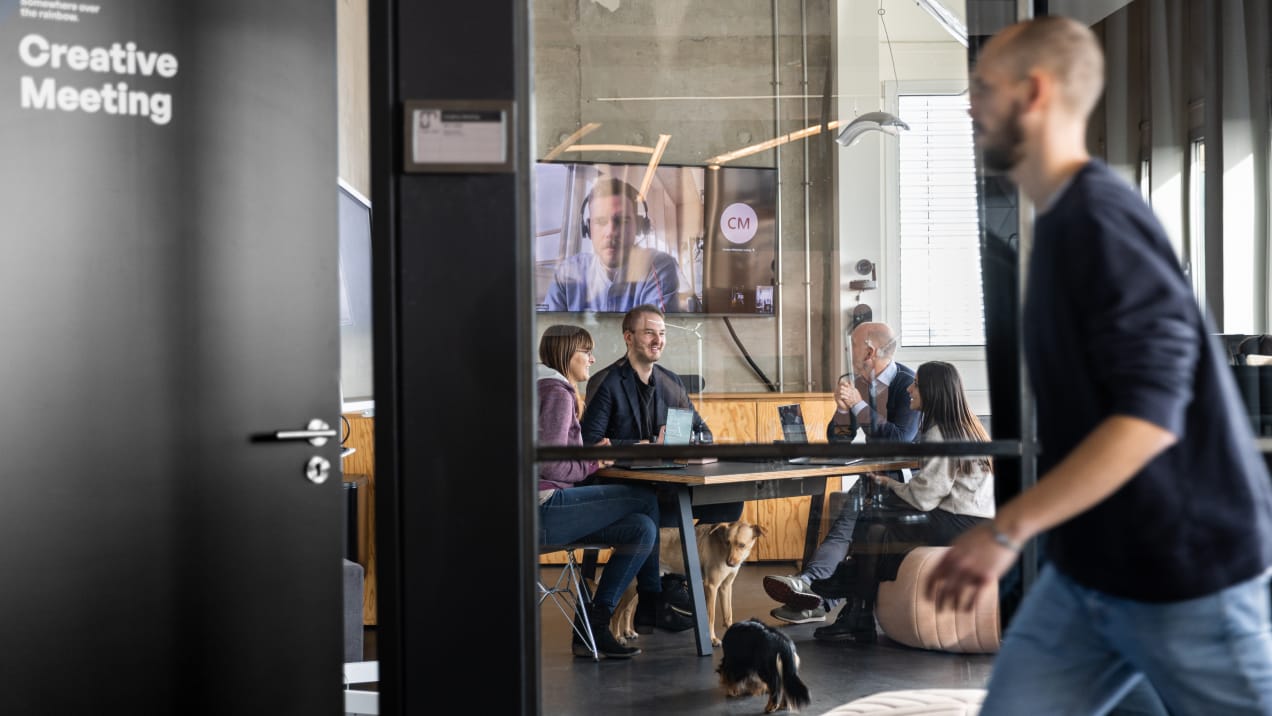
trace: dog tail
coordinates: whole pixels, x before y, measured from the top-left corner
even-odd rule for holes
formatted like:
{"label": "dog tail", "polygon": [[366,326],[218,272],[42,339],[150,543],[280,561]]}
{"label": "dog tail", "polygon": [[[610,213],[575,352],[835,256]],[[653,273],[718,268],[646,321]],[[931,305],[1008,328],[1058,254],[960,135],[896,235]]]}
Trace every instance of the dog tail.
{"label": "dog tail", "polygon": [[798,672],[798,659],[792,644],[786,643],[781,650],[778,665],[782,682],[782,686],[786,699],[790,706],[797,708],[805,706],[810,703],[811,698],[808,688],[800,678]]}

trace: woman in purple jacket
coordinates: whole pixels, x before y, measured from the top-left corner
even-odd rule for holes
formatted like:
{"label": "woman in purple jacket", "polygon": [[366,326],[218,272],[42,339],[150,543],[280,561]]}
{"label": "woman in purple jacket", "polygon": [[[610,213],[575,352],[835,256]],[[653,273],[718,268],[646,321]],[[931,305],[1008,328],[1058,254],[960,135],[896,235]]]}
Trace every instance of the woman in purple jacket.
{"label": "woman in purple jacket", "polygon": [[[609,658],[630,658],[641,650],[620,644],[609,629],[611,615],[627,585],[636,578],[639,598],[634,623],[638,632],[647,633],[656,625],[677,631],[692,625],[692,619],[663,602],[659,570],[658,507],[655,491],[637,485],[619,484],[578,484],[609,462],[605,461],[573,460],[540,463],[539,468],[539,544],[556,545],[582,541],[612,545],[613,549],[586,612],[599,653]],[[583,410],[576,384],[586,382],[595,359],[592,354],[593,341],[586,329],[571,325],[553,325],[547,329],[540,340],[537,383],[539,407],[538,436],[540,445],[583,446],[579,418]],[[592,657],[576,628],[572,648],[576,656]]]}

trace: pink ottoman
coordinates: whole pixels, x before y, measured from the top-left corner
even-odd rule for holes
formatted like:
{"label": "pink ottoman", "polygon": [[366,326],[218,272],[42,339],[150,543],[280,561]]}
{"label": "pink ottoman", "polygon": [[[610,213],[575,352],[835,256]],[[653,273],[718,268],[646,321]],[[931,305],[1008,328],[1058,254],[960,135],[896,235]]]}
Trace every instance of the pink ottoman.
{"label": "pink ottoman", "polygon": [[882,581],[878,592],[875,615],[884,633],[894,641],[916,648],[963,653],[996,653],[1000,647],[1001,631],[999,616],[997,583],[981,592],[971,612],[947,609],[937,613],[935,604],[924,595],[923,585],[948,547],[921,547],[915,549],[904,558],[895,581]]}

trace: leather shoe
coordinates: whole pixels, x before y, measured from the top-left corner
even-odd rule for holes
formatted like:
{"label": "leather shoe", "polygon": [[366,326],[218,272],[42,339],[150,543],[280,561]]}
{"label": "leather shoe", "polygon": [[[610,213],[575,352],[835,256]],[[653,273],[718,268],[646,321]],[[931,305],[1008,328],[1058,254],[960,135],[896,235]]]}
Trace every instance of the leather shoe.
{"label": "leather shoe", "polygon": [[829,578],[812,580],[809,587],[813,593],[827,599],[838,599],[856,596],[856,580],[857,574],[856,563],[850,558],[840,562],[835,571]]}
{"label": "leather shoe", "polygon": [[820,641],[838,642],[849,641],[866,644],[874,643],[877,639],[877,632],[872,608],[867,606],[860,600],[853,600],[842,608],[839,615],[834,623],[814,630],[814,638]]}

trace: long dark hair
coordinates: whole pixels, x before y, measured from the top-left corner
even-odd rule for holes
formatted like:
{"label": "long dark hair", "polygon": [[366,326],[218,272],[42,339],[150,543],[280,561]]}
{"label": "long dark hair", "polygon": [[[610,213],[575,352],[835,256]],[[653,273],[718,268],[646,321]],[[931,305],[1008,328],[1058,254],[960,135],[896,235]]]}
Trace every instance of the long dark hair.
{"label": "long dark hair", "polygon": [[[589,332],[582,327],[568,324],[557,324],[548,327],[542,335],[539,345],[539,359],[546,366],[560,373],[569,380],[568,367],[574,353],[579,350],[591,350],[594,344]],[[581,417],[583,407],[583,401],[575,384],[571,383],[575,390],[577,410]]]}
{"label": "long dark hair", "polygon": [[[968,404],[958,371],[952,364],[940,361],[930,361],[919,366],[916,375],[916,381],[920,395],[922,418],[920,432],[925,433],[933,427],[938,427],[945,441],[956,442],[970,442],[989,441],[989,437],[982,424]],[[991,460],[987,457],[958,458],[955,462],[955,474],[965,474],[977,467],[987,470],[991,470]]]}

